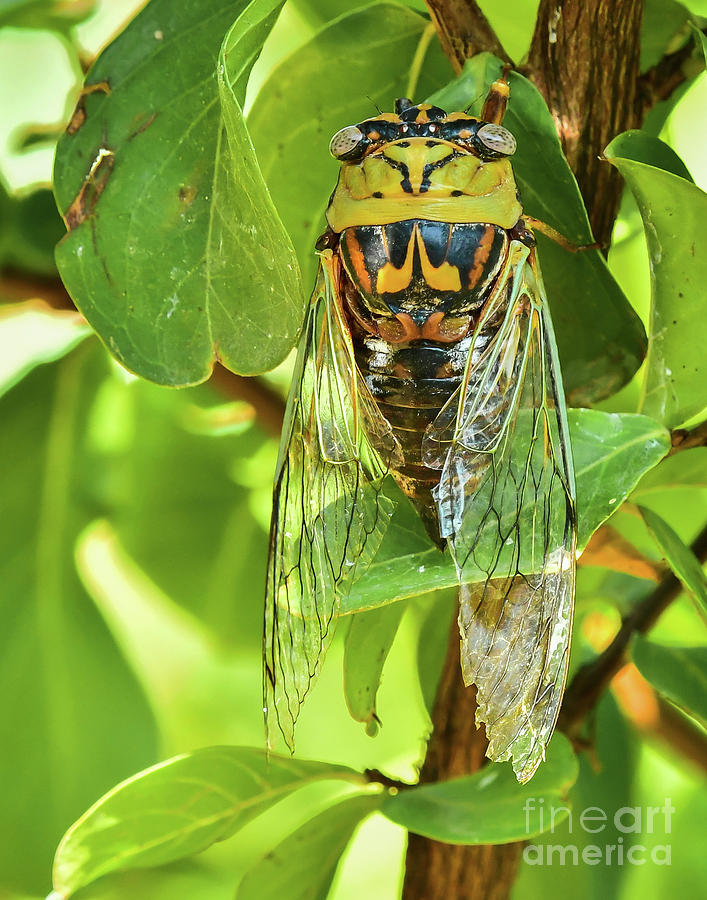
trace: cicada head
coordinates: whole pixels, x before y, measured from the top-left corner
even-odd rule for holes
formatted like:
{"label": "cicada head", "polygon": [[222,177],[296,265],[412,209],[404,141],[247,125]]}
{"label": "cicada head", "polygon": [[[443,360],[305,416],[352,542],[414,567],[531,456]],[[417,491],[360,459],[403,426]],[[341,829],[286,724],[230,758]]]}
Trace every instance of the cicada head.
{"label": "cicada head", "polygon": [[511,229],[520,216],[521,210],[509,157],[516,151],[516,143],[512,134],[500,124],[473,117],[463,112],[447,113],[438,107],[427,104],[416,105],[404,97],[396,101],[395,112],[382,114],[360,123],[342,128],[331,138],[330,153],[342,163],[341,174],[327,211],[328,224],[336,233],[356,225],[379,225],[416,218],[454,223],[483,222]]}

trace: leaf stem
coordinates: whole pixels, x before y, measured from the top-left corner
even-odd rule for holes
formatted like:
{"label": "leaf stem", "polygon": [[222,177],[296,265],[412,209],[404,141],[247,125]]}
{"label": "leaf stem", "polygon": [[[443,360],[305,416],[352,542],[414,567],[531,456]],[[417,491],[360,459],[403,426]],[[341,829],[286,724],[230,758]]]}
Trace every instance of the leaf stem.
{"label": "leaf stem", "polygon": [[466,60],[479,52],[489,51],[507,63],[511,61],[494,30],[475,0],[425,0],[433,22],[438,32],[442,48],[449,59],[456,73],[460,72]]}
{"label": "leaf stem", "polygon": [[425,28],[420,38],[411,64],[410,71],[405,94],[407,98],[414,99],[418,86],[421,69],[429,46],[436,32],[434,23],[429,23]]}

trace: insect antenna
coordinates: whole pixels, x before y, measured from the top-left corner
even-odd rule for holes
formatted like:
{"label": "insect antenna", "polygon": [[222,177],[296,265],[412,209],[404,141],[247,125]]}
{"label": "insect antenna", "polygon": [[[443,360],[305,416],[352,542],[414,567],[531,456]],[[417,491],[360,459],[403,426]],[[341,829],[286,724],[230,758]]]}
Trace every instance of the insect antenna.
{"label": "insect antenna", "polygon": [[481,92],[472,99],[467,106],[465,106],[463,111],[466,113],[470,113],[477,102],[486,96],[486,92]]}
{"label": "insect antenna", "polygon": [[376,109],[379,115],[383,115],[383,111],[376,101],[375,101],[368,95],[366,95],[366,97]]}

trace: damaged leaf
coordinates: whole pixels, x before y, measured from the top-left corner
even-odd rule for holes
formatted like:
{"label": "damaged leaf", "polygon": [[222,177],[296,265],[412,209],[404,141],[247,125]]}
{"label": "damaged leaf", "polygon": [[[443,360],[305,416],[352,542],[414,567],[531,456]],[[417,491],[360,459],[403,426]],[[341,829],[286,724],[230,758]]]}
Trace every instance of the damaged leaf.
{"label": "damaged leaf", "polygon": [[167,0],[152,0],[98,59],[90,73],[66,134],[59,143],[55,169],[55,195],[69,231],[56,249],[59,272],[77,306],[113,354],[128,369],[155,382],[179,387],[208,379],[216,359],[240,374],[254,374],[272,368],[286,356],[299,330],[301,307],[299,273],[290,242],[268,195],[242,118],[241,107],[250,70],[282,5],[281,0],[254,0],[250,3],[203,0],[175,6]]}

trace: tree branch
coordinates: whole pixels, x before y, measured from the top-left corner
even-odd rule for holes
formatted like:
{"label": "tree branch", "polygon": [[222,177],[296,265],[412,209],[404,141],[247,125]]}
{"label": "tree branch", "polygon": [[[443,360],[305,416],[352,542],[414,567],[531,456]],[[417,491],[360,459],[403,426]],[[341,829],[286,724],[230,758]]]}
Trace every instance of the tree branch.
{"label": "tree branch", "polygon": [[703,729],[656,693],[652,686],[642,676],[634,664],[630,663],[622,668],[613,679],[611,687],[625,716],[637,730],[647,738],[657,740],[682,756],[703,771],[707,773],[707,737]]}
{"label": "tree branch", "polygon": [[496,34],[475,0],[425,0],[432,19],[437,29],[441,45],[457,75],[461,70],[466,59],[482,51],[490,51],[507,63],[511,61]]}
{"label": "tree branch", "polygon": [[643,0],[542,0],[526,65],[522,70],[540,89],[554,118],[565,155],[576,177],[587,207],[594,235],[602,245],[608,246],[620,198],[622,183],[618,172],[600,160],[600,154],[613,137],[621,132],[638,126],[642,118],[638,92],[640,37]]}
{"label": "tree branch", "polygon": [[[515,879],[523,846],[522,841],[510,844],[467,846],[443,843],[409,833],[403,900],[506,900]],[[483,727],[477,729],[475,722],[476,696],[474,688],[465,686],[461,677],[459,631],[456,615],[452,622],[447,652],[433,713],[433,729],[425,761],[420,774],[420,783],[443,781],[479,770],[486,763],[485,754],[487,743]]]}
{"label": "tree branch", "polygon": [[285,412],[285,403],[282,397],[260,378],[242,376],[234,373],[217,363],[209,380],[210,384],[227,396],[247,402],[255,409],[258,424],[273,437],[280,438]]}
{"label": "tree branch", "polygon": [[71,298],[60,279],[56,277],[43,277],[35,274],[31,275],[12,269],[5,269],[0,274],[0,301],[7,302],[21,302],[33,299],[41,299],[51,308],[59,310],[72,310],[76,308]]}
{"label": "tree branch", "polygon": [[[670,571],[651,594],[634,608],[623,620],[620,628],[610,645],[595,659],[578,670],[566,692],[557,726],[572,738],[577,738],[582,724],[614,677],[626,661],[626,655],[632,636],[649,630],[666,608],[675,600],[682,590],[681,581]],[[707,561],[707,527],[705,527],[692,545],[692,550],[701,562]]]}
{"label": "tree branch", "polygon": [[637,549],[609,524],[605,524],[595,532],[578,560],[578,564],[588,566],[607,568],[634,576],[659,582],[666,572],[664,563],[657,563],[641,554]]}
{"label": "tree branch", "polygon": [[676,429],[671,434],[671,449],[668,455],[671,456],[683,450],[707,445],[707,421],[692,429],[688,430],[682,429]]}
{"label": "tree branch", "polygon": [[[258,422],[265,431],[276,437],[280,437],[285,411],[285,403],[280,395],[259,378],[236,375],[217,363],[209,381],[218,391],[230,398],[246,401],[254,407]],[[0,298],[12,302],[22,302],[33,299],[42,299],[50,308],[58,310],[76,310],[73,301],[59,278],[45,278],[5,269],[0,275]]]}
{"label": "tree branch", "polygon": [[[691,35],[684,45],[674,52],[667,54],[656,64],[641,75],[638,80],[638,91],[641,108],[641,121],[656,103],[667,100],[681,84],[701,71],[704,67],[703,63],[697,60],[695,54],[695,45]],[[703,29],[703,33],[707,33],[707,29]]]}

